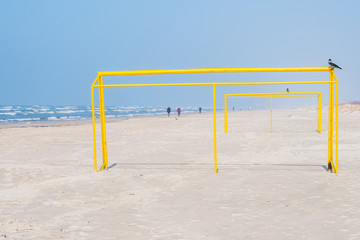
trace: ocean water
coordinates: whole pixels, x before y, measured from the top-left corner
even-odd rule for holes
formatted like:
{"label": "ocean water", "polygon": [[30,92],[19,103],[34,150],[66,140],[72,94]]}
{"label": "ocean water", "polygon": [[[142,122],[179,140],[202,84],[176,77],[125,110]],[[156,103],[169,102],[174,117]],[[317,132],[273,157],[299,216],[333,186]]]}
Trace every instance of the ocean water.
{"label": "ocean water", "polygon": [[[42,121],[76,120],[87,119],[92,119],[92,111],[91,106],[55,106],[35,105],[21,106],[17,105],[5,106],[0,106],[0,124],[23,122]],[[106,118],[122,117],[143,116],[167,115],[167,107],[133,106],[106,106],[105,108]],[[193,107],[190,106],[186,107],[181,107],[181,113],[194,113],[198,112],[198,107]],[[99,117],[99,108],[95,107],[95,113],[96,117]],[[210,108],[202,107],[202,111],[206,112],[213,110]],[[176,114],[177,107],[171,107],[172,110],[172,114]]]}

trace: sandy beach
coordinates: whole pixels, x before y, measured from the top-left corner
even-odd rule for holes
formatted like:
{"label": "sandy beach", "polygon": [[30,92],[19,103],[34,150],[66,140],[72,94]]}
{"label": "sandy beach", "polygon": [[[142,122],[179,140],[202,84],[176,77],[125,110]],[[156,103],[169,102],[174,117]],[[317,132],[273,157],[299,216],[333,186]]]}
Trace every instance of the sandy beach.
{"label": "sandy beach", "polygon": [[[224,133],[224,114],[220,110],[217,114],[218,174],[214,174],[213,143],[213,126],[211,113],[184,115],[180,117],[166,116],[119,119],[108,119],[107,124],[109,170],[94,172],[92,128],[91,121],[85,121],[0,125],[0,239],[194,239],[360,239],[360,129],[359,125],[360,113],[358,106],[342,105],[339,118],[339,175],[327,172],[327,108],[323,109],[322,134],[317,133],[317,114],[315,109],[273,110],[273,133],[270,132],[270,110],[229,112],[229,133]],[[98,152],[98,169],[101,161],[100,127],[97,122]]]}

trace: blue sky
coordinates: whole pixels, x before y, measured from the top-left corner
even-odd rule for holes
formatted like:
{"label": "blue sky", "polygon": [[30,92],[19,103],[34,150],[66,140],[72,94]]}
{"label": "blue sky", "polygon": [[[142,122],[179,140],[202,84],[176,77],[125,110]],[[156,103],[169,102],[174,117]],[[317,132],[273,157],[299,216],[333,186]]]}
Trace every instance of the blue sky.
{"label": "blue sky", "polygon": [[[1,51],[0,66],[2,75],[1,84],[0,105],[38,104],[43,105],[90,105],[90,86],[99,71],[120,70],[232,67],[260,67],[327,66],[327,59],[332,58],[334,62],[343,67],[343,71],[336,71],[340,84],[340,102],[359,100],[360,79],[357,70],[360,65],[359,55],[360,51],[360,1],[354,1],[213,1],[209,0],[183,1],[76,1],[5,0],[0,2],[0,28],[1,36],[0,41]],[[211,106],[211,87],[159,87],[157,88],[106,89],[106,105],[198,106]],[[309,80],[326,80],[329,76],[325,73],[302,73],[288,74],[269,73],[265,74],[222,74],[133,77],[111,77],[103,80],[109,83],[166,82],[242,81]],[[293,91],[322,91],[326,94],[329,87],[320,85],[306,86],[279,86],[268,87],[220,87],[217,92],[219,105],[225,93],[284,91],[288,87]],[[315,104],[303,99],[276,103],[279,107],[294,103]],[[267,106],[265,102],[259,101],[255,104]],[[245,106],[256,102],[244,102]]]}

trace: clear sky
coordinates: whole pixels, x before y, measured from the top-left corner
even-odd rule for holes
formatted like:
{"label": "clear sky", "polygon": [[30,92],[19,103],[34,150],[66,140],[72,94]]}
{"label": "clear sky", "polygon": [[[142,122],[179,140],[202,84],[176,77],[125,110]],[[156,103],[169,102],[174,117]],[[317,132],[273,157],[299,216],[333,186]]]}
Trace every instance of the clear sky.
{"label": "clear sky", "polygon": [[[20,105],[28,104],[51,105],[91,105],[90,86],[99,71],[120,70],[233,67],[274,67],[327,66],[328,57],[342,67],[342,71],[336,71],[340,84],[340,102],[359,100],[360,79],[358,71],[360,64],[360,1],[293,1],[187,0],[117,1],[63,0],[59,1],[39,0],[2,0],[0,4],[1,13],[0,18],[0,52],[1,84],[0,105]],[[211,106],[211,87],[156,87],[158,88],[106,89],[106,105],[140,105],[155,106],[178,105]],[[214,81],[261,81],[284,80],[328,80],[328,73],[310,73],[280,74],[268,73],[264,74],[221,74],[136,77],[111,77],[103,80],[112,83]],[[328,86],[315,85],[307,87],[298,85],[282,86],[270,87],[219,87],[218,94],[219,104],[222,104],[222,93],[285,91],[287,86],[292,91],[320,91],[327,92]]]}

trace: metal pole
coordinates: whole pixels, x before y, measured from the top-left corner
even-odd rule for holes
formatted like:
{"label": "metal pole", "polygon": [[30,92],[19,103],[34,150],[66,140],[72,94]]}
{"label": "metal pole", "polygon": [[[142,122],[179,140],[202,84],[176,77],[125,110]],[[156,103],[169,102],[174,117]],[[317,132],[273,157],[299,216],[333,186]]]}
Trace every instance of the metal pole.
{"label": "metal pole", "polygon": [[338,105],[338,85],[339,87],[338,81],[335,74],[333,72],[334,77],[336,81],[336,114],[335,112],[336,116],[336,141],[335,139],[336,151],[335,149],[336,153],[335,153],[336,155],[336,164],[335,173],[338,174],[338,110],[339,112]]}
{"label": "metal pole", "polygon": [[141,70],[119,71],[108,71],[98,72],[98,76],[110,76],[131,75],[148,75],[171,74],[181,74],[204,73],[238,73],[243,72],[241,73],[248,72],[312,72],[329,71],[331,67],[266,67],[264,68],[211,68],[189,69],[175,69],[153,70]]}
{"label": "metal pole", "polygon": [[[328,168],[333,169],[331,170],[335,171],[333,163],[333,83],[329,83],[329,117],[328,136]],[[331,69],[330,74],[330,79],[332,82],[333,78],[333,72]]]}
{"label": "metal pole", "polygon": [[336,81],[291,81],[287,82],[227,82],[205,83],[161,83],[139,84],[114,84],[98,85],[94,85],[94,87],[148,87],[152,86],[156,87],[163,86],[204,86],[221,85],[225,86],[229,85],[274,85],[295,84],[318,84],[333,83]]}
{"label": "metal pole", "polygon": [[228,133],[228,124],[227,109],[227,96],[225,93],[224,98],[224,119],[225,125],[224,129],[225,133]]}
{"label": "metal pole", "polygon": [[96,134],[95,121],[95,117],[94,100],[94,88],[95,87],[91,86],[91,90],[92,106],[92,114],[93,130],[93,134],[94,150],[94,170],[97,171],[97,167],[96,150]]}
{"label": "metal pole", "polygon": [[319,100],[320,96],[317,96],[317,119],[318,125],[317,130],[319,134],[320,132],[320,128],[319,127],[320,123],[319,118],[319,113],[320,109],[319,104]]}
{"label": "metal pole", "polygon": [[[105,115],[104,102],[104,100],[103,87],[99,87],[99,91],[100,109],[100,113],[101,127],[102,145],[103,164],[101,168],[100,167],[100,171],[105,168],[107,169],[108,166],[107,161],[107,155],[106,136]],[[101,85],[103,84],[103,80],[101,75],[99,78],[99,85]]]}
{"label": "metal pole", "polygon": [[271,96],[271,133],[272,131],[272,102],[273,98]]}
{"label": "metal pole", "polygon": [[319,125],[320,127],[319,126],[320,132],[318,133],[321,133],[321,129],[322,115],[322,92],[320,95],[320,104],[319,119]]}
{"label": "metal pole", "polygon": [[216,88],[215,90],[216,85],[213,85],[213,118],[214,134],[214,172],[217,173],[217,153],[216,136]]}

